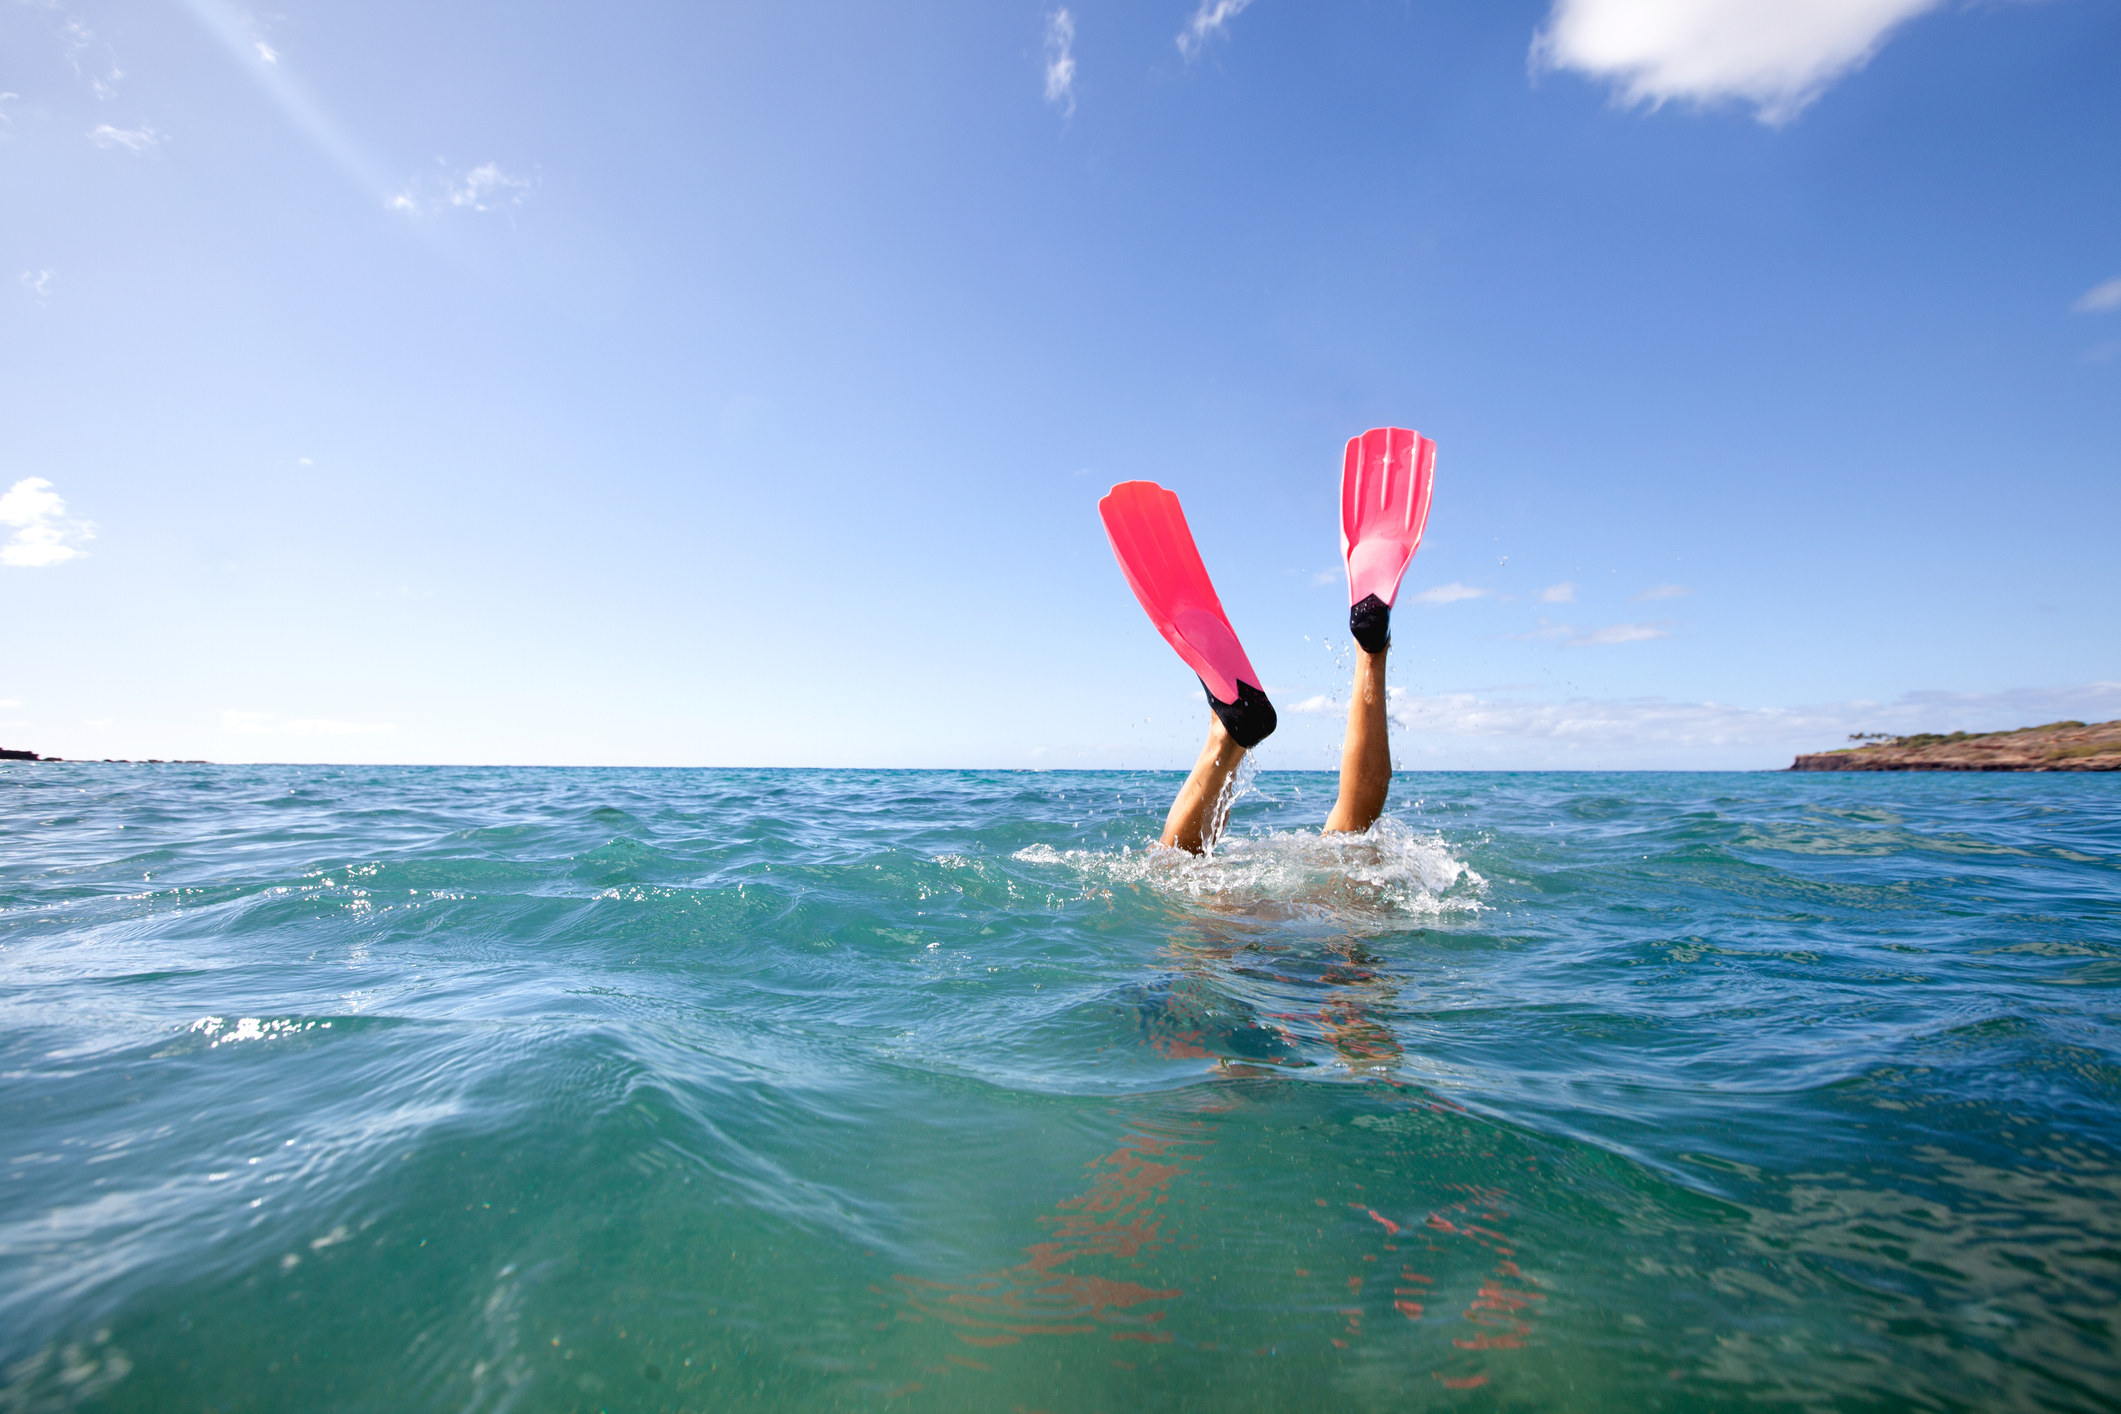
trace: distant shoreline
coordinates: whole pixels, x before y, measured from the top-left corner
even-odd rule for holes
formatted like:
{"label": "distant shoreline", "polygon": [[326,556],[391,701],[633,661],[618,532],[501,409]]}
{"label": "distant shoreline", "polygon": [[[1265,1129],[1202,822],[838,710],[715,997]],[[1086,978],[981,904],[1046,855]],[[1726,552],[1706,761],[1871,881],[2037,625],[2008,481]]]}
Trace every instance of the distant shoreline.
{"label": "distant shoreline", "polygon": [[[1479,767],[1399,765],[1394,776],[1451,775],[1614,775],[1775,774],[1833,771],[2088,772],[2121,771],[2121,721],[2087,726],[2061,724],[1988,734],[1927,734],[1827,752],[1800,754],[1790,767],[1593,766]],[[1181,777],[1183,766],[777,766],[418,762],[268,761],[227,763],[185,758],[65,758],[9,749],[0,751],[0,764],[229,766],[245,768],[424,770],[680,771],[917,774],[934,772],[1027,775],[1087,775],[1136,774]],[[1330,766],[1276,766],[1260,768],[1260,776],[1332,776]]]}
{"label": "distant shoreline", "polygon": [[1790,771],[1999,771],[2048,772],[2121,771],[2121,720],[2093,724],[2065,721],[1995,733],[1928,733],[1890,738],[1865,745],[1797,756]]}
{"label": "distant shoreline", "polygon": [[[73,760],[69,764],[177,764],[194,765],[217,764],[203,759],[150,758],[137,760],[121,758],[103,758],[99,760],[81,758]],[[12,761],[46,763],[69,763],[69,759],[55,756],[43,756],[32,751],[0,748],[0,761]]]}

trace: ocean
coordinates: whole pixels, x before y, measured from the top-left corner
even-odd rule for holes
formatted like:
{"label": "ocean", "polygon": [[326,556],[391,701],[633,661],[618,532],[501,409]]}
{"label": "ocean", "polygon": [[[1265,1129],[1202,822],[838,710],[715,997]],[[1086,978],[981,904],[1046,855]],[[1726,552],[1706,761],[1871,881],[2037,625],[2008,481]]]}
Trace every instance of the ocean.
{"label": "ocean", "polygon": [[0,1411],[1332,1410],[2114,1410],[2121,1390],[2121,779],[2007,775],[1403,774],[1372,837],[1322,840],[1330,775],[1252,774],[1212,858],[1151,850],[1176,774],[35,765],[0,766]]}

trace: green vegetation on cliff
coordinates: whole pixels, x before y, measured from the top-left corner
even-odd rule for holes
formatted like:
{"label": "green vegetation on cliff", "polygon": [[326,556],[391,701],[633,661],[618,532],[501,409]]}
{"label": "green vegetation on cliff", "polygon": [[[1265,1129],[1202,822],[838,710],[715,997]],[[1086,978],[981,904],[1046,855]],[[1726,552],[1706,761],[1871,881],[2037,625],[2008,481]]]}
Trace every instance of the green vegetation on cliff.
{"label": "green vegetation on cliff", "polygon": [[1922,770],[1949,771],[2052,771],[2121,770],[2121,720],[2093,724],[2069,720],[1993,733],[1920,733],[1897,736],[1885,733],[1853,733],[1849,739],[1858,745],[1798,756],[1791,769],[1799,771]]}

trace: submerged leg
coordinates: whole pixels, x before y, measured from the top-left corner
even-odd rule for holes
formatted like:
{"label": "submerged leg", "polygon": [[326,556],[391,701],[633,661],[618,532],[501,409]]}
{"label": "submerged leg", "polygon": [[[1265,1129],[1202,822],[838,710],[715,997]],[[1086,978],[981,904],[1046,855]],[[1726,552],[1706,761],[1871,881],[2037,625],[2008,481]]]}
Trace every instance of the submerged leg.
{"label": "submerged leg", "polygon": [[1386,714],[1386,644],[1373,653],[1358,647],[1341,771],[1338,799],[1324,827],[1327,833],[1366,831],[1383,811],[1392,775]]}
{"label": "submerged leg", "polygon": [[1213,842],[1216,806],[1245,753],[1225,727],[1220,717],[1211,714],[1208,736],[1200,756],[1172,804],[1160,843],[1197,854]]}

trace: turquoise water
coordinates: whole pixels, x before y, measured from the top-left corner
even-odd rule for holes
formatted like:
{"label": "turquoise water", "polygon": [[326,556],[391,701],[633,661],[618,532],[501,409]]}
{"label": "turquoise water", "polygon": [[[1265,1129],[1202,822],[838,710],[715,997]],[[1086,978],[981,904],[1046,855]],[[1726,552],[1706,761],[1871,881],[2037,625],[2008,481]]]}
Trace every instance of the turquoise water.
{"label": "turquoise water", "polygon": [[2121,1402],[2121,1005],[2121,779],[2006,776],[1403,775],[1377,837],[1334,845],[1318,838],[1330,776],[1256,776],[1217,857],[1188,863],[1149,850],[1172,775],[41,766],[0,767],[0,1410],[486,1410],[2111,1409]]}

